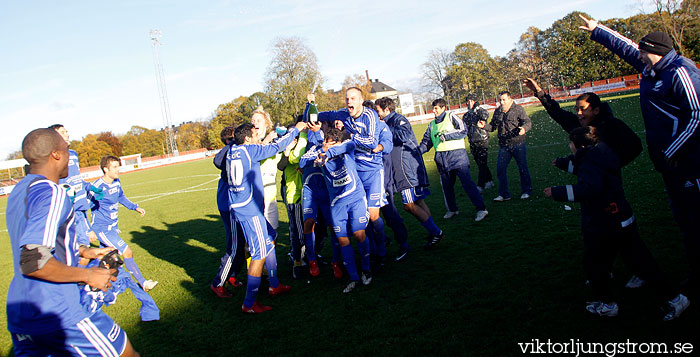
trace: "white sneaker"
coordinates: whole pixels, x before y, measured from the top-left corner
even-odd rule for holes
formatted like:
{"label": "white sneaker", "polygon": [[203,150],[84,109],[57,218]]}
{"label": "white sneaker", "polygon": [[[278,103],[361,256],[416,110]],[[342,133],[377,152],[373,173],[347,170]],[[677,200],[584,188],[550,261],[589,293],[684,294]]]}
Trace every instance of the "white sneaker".
{"label": "white sneaker", "polygon": [[587,303],[586,310],[590,312],[599,316],[606,317],[613,317],[618,315],[618,305],[613,301],[610,305],[600,301],[592,302]]}
{"label": "white sneaker", "polygon": [[528,199],[530,198],[530,194],[526,193],[523,193],[520,198],[521,199]]}
{"label": "white sneaker", "polygon": [[447,213],[442,217],[445,219],[449,219],[459,214],[459,211],[447,211]]}
{"label": "white sneaker", "polygon": [[645,285],[646,281],[642,279],[635,275],[633,275],[627,283],[626,282],[625,288],[631,288],[629,289],[639,288]]}
{"label": "white sneaker", "polygon": [[668,302],[668,313],[664,316],[663,321],[670,321],[675,319],[679,317],[687,308],[691,304],[687,297],[682,294],[680,294],[672,300]]}
{"label": "white sneaker", "polygon": [[475,221],[478,222],[482,220],[488,215],[488,211],[486,210],[481,210],[477,212],[476,216]]}
{"label": "white sneaker", "polygon": [[490,181],[485,184],[484,189],[488,190],[489,189],[495,187],[495,185],[493,181]]}
{"label": "white sneaker", "polygon": [[506,201],[511,199],[510,197],[506,198],[503,197],[499,195],[500,196],[495,197],[493,200],[493,201],[500,202]]}
{"label": "white sneaker", "polygon": [[153,289],[158,283],[158,281],[148,280],[146,280],[142,286],[143,290],[147,292]]}

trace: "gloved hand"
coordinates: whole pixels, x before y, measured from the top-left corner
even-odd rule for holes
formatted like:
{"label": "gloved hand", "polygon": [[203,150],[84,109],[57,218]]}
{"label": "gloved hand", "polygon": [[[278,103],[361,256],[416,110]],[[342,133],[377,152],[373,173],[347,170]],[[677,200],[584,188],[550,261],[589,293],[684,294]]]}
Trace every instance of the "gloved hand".
{"label": "gloved hand", "polygon": [[74,202],[75,194],[75,192],[71,185],[65,184],[63,184],[62,187],[64,187],[66,189],[66,193],[69,198],[72,201],[70,202]]}
{"label": "gloved hand", "polygon": [[104,190],[100,188],[96,187],[92,185],[89,185],[89,191],[93,192],[93,195],[94,199],[98,201],[103,199],[104,197]]}

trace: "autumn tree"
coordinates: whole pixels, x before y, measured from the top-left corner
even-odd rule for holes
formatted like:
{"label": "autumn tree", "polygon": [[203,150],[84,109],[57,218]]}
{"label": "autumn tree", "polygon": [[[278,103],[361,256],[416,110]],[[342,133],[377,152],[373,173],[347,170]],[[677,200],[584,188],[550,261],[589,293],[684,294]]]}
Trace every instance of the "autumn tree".
{"label": "autumn tree", "polygon": [[651,0],[655,8],[656,14],[658,16],[664,32],[668,33],[673,40],[678,50],[679,55],[691,56],[693,54],[687,54],[686,51],[685,41],[687,37],[687,32],[700,25],[700,0]]}
{"label": "autumn tree", "polygon": [[114,136],[113,132],[103,132],[97,135],[97,140],[107,143],[112,149],[112,154],[118,157],[122,155],[122,145],[118,137]]}
{"label": "autumn tree", "polygon": [[271,48],[272,57],[265,76],[265,93],[269,101],[269,107],[264,108],[272,115],[273,121],[278,121],[284,124],[292,122],[296,115],[302,113],[305,107],[306,95],[321,86],[322,79],[317,62],[317,58],[314,52],[298,37],[277,38]]}
{"label": "autumn tree", "polygon": [[79,163],[81,167],[85,167],[99,165],[101,158],[107,155],[113,155],[112,148],[106,142],[98,140],[98,135],[92,134],[87,134],[79,144],[72,142],[71,143],[70,147],[78,153],[79,157]]}
{"label": "autumn tree", "polygon": [[177,144],[179,149],[184,152],[185,151],[194,150],[207,147],[209,146],[209,140],[207,136],[208,128],[208,123],[201,122],[197,121],[198,122],[191,122],[180,125],[177,131]]}

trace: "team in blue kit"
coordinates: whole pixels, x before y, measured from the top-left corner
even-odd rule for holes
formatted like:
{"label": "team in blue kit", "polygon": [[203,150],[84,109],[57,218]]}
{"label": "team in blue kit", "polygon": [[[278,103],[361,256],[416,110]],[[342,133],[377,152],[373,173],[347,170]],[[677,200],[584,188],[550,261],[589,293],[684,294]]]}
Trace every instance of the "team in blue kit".
{"label": "team in blue kit", "polygon": [[[470,179],[465,120],[450,112],[444,99],[433,100],[434,117],[419,144],[409,120],[397,112],[394,100],[386,97],[366,102],[360,87],[346,88],[344,109],[324,111],[275,135],[265,135],[271,118],[261,107],[254,111],[255,121],[225,128],[220,134],[224,147],[213,160],[220,173],[216,201],[224,226],[226,248],[210,288],[220,299],[234,296],[225,285],[246,287],[240,311],[254,315],[273,309],[257,301],[260,288],[265,288],[271,297],[289,292],[291,287],[280,282],[277,263],[277,221],[265,213],[275,207],[276,167],[283,171],[287,182],[285,200],[295,231],[292,240],[295,279],[305,260],[311,281],[318,278],[325,263],[319,252],[328,227],[332,246],[331,269],[344,294],[355,292],[381,277],[379,269],[386,263],[388,240],[385,231],[385,219],[399,247],[394,261],[403,262],[409,257],[408,232],[394,202],[394,193],[400,193],[404,209],[414,217],[428,233],[425,249],[434,249],[446,234],[438,227],[425,200],[431,194],[423,155],[433,148],[447,208],[446,220],[459,213],[453,186],[458,177],[476,212],[476,223],[489,215],[481,193],[489,179],[479,180],[479,187]],[[57,124],[29,132],[22,142],[22,154],[29,163],[27,174],[12,190],[6,208],[14,273],[7,294],[7,320],[15,355],[138,356],[123,329],[101,310],[102,305],[114,303],[116,296],[130,287],[142,304],[142,321],[159,320],[160,310],[149,293],[159,282],[145,278],[118,227],[120,205],[144,216],[147,211],[126,197],[119,178],[120,158],[105,155],[100,162],[101,177],[90,184],[81,174],[79,153],[69,149],[69,134],[63,125]],[[642,144],[619,148],[620,139],[609,135],[610,120],[599,127],[580,121],[599,108],[600,99],[591,107],[576,105],[577,114],[565,113],[570,120],[578,120],[582,127],[569,130],[573,157],[556,159],[554,165],[577,175],[577,184],[545,188],[544,195],[559,201],[581,201],[584,267],[597,301],[586,303],[586,310],[598,316],[615,317],[619,310],[610,286],[610,274],[617,251],[634,263],[631,269],[663,299],[666,321],[678,319],[700,290],[700,236],[696,222],[700,217],[700,153],[697,140],[700,124],[700,72],[690,60],[675,53],[670,35],[654,31],[636,43],[593,20],[580,16],[591,38],[640,71],[640,99],[650,159],[663,180],[673,215],[681,231],[689,268],[688,278],[679,288],[668,282],[641,241],[632,210],[624,195],[620,170],[639,154]],[[524,142],[525,132],[532,129],[524,109],[511,103],[510,93],[501,92],[501,105],[490,124],[485,109],[471,122],[485,131],[499,129],[499,137],[511,146]],[[104,268],[100,259],[115,250],[123,257],[124,268]],[[531,181],[523,168],[522,200],[532,195]],[[550,115],[560,106],[535,90]],[[520,126],[507,127],[507,116],[524,115]],[[242,281],[246,249],[250,256],[246,278]],[[494,201],[511,199],[505,188]],[[316,98],[308,94],[307,112]]]}

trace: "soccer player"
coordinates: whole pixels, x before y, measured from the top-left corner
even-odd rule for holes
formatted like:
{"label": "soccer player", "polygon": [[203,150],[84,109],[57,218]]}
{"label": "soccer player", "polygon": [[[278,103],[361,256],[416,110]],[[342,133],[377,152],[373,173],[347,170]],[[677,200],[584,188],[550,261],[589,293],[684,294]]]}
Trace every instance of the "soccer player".
{"label": "soccer player", "polygon": [[[302,278],[302,246],[305,246],[302,205],[301,201],[302,195],[302,174],[299,168],[299,162],[301,157],[305,152],[307,145],[307,136],[306,132],[300,132],[298,139],[293,140],[285,149],[283,156],[278,165],[278,169],[283,170],[281,191],[284,204],[285,202],[289,225],[290,248],[292,255],[293,265],[293,278],[298,279]],[[315,257],[311,253],[315,252],[311,246],[311,252],[307,252],[307,256],[309,260],[309,268],[311,276],[318,276],[320,272]],[[296,121],[302,121],[303,116],[299,115]]]}
{"label": "soccer player", "polygon": [[[379,116],[383,118],[392,131],[394,148],[391,154],[396,189],[401,192],[404,209],[413,215],[429,233],[431,237],[444,235],[442,231],[435,225],[430,211],[424,199],[430,194],[428,176],[415,134],[409,121],[403,116],[395,112],[395,104],[392,99],[386,97],[376,100],[376,106]],[[404,259],[408,251],[408,246],[400,242],[401,248],[395,260],[400,261]]]}
{"label": "soccer player", "polygon": [[624,194],[620,172],[620,159],[608,145],[598,139],[595,127],[586,126],[572,129],[569,135],[572,157],[556,159],[553,164],[561,169],[566,170],[573,165],[578,181],[575,185],[549,187],[544,190],[545,195],[559,201],[572,201],[581,202],[581,227],[584,244],[584,266],[596,301],[587,303],[586,310],[596,315],[612,317],[618,315],[618,305],[613,300],[613,295],[609,285],[612,266],[621,246],[629,245],[636,246],[636,264],[649,274],[643,276],[654,289],[657,295],[667,302],[668,309],[664,317],[665,322],[675,319],[690,305],[689,300],[670,285],[658,267],[651,254],[641,240],[633,212]]}
{"label": "soccer player", "polygon": [[263,265],[267,268],[270,284],[269,290],[270,295],[276,295],[289,291],[290,287],[280,283],[277,276],[277,265],[274,241],[276,234],[263,215],[264,205],[264,193],[260,162],[282,151],[298,134],[300,130],[306,127],[306,123],[297,123],[293,129],[273,143],[265,145],[260,144],[260,137],[252,124],[245,123],[238,126],[234,132],[235,145],[231,146],[227,158],[227,166],[229,189],[229,208],[234,218],[241,226],[250,250],[251,259],[248,269],[248,276],[245,299],[242,305],[242,311],[246,313],[260,313],[270,310],[271,307],[259,304],[256,300],[257,294],[260,285]]}
{"label": "soccer player", "polygon": [[110,318],[100,310],[91,313],[81,305],[78,283],[83,283],[106,292],[116,278],[111,275],[115,270],[99,268],[82,268],[77,266],[79,258],[93,259],[100,258],[112,248],[93,249],[77,244],[73,208],[64,188],[58,184],[59,179],[67,177],[69,157],[68,145],[54,129],[45,128],[34,130],[25,137],[22,143],[23,156],[31,164],[31,173],[20,181],[9,196],[7,207],[7,223],[13,257],[14,273],[7,296],[7,320],[16,356],[72,355],[138,356],[123,330]]}
{"label": "soccer player", "polygon": [[[87,216],[87,212],[91,205],[87,198],[87,190],[92,191],[96,199],[102,198],[102,191],[96,188],[81,178],[80,173],[79,158],[77,152],[69,148],[70,156],[68,166],[69,172],[67,177],[59,180],[59,184],[69,186],[68,192],[73,201],[73,207],[75,211],[75,217],[76,231],[78,235],[78,243],[90,246],[90,241],[97,241],[96,235],[90,226]],[[70,146],[69,134],[66,128],[61,124],[55,124],[48,127],[58,132]]]}
{"label": "soccer player", "polygon": [[327,189],[329,193],[333,230],[338,238],[344,263],[351,280],[342,292],[348,293],[356,289],[360,280],[355,262],[353,248],[350,244],[349,233],[353,234],[357,241],[361,256],[362,284],[367,285],[371,283],[372,277],[370,270],[369,243],[365,236],[368,214],[366,196],[355,166],[355,161],[350,155],[355,151],[355,142],[350,140],[341,142],[343,133],[334,128],[326,132],[322,152],[316,160],[315,165],[322,166]]}
{"label": "soccer player", "polygon": [[[307,257],[316,260],[315,254],[316,238],[316,225],[319,221],[319,214],[328,223],[332,233],[333,229],[331,219],[330,202],[329,193],[324,180],[322,169],[318,166],[314,164],[315,159],[323,152],[323,131],[321,131],[321,122],[307,124],[309,128],[308,137],[308,146],[306,152],[300,159],[299,166],[303,170],[302,177],[303,186],[302,193],[302,202],[304,225],[304,235]],[[341,250],[336,235],[331,233],[332,249],[332,258],[331,263],[335,279],[339,279],[344,275],[340,267],[341,259]]]}
{"label": "soccer player", "polygon": [[[318,121],[330,121],[337,120],[341,121],[346,132],[350,133],[355,144],[354,157],[356,164],[356,169],[367,197],[368,210],[370,215],[370,236],[378,247],[385,244],[384,222],[380,216],[380,208],[387,203],[384,190],[384,172],[380,140],[380,122],[377,114],[374,109],[363,106],[364,99],[361,90],[355,86],[346,90],[345,94],[346,108],[336,111],[319,112]],[[315,96],[311,94],[306,98],[312,102]]]}
{"label": "soccer player", "polygon": [[101,169],[104,175],[95,182],[94,186],[103,190],[105,194],[103,199],[98,201],[93,199],[92,216],[92,225],[102,245],[116,248],[123,257],[125,266],[143,289],[148,292],[154,288],[158,282],[151,280],[146,280],[140,271],[134,260],[133,253],[129,246],[119,237],[118,220],[119,203],[128,209],[136,211],[143,217],[147,211],[132,202],[124,195],[119,178],[119,169],[120,163],[119,158],[109,155],[102,158],[100,164]]}
{"label": "soccer player", "polygon": [[228,195],[228,174],[226,168],[226,158],[231,145],[233,144],[233,126],[225,127],[221,132],[220,136],[224,146],[217,154],[214,158],[214,165],[222,172],[218,182],[217,193],[217,204],[224,226],[226,237],[226,252],[222,258],[218,272],[212,282],[210,288],[219,298],[229,298],[233,296],[224,289],[224,285],[227,280],[233,287],[239,287],[243,284],[235,279],[242,269],[245,258],[244,250],[245,242],[242,230],[239,224],[233,219],[229,210]]}
{"label": "soccer player", "polygon": [[[262,175],[262,181],[264,193],[264,216],[276,232],[279,226],[279,214],[277,204],[277,165],[283,155],[279,153],[260,161],[260,171]],[[251,116],[251,123],[253,127],[260,139],[260,144],[269,144],[278,138],[273,126],[270,115],[261,106],[255,110]]]}

